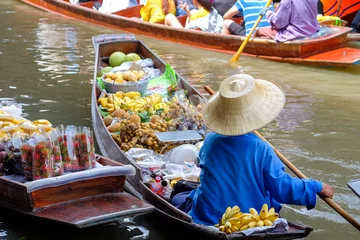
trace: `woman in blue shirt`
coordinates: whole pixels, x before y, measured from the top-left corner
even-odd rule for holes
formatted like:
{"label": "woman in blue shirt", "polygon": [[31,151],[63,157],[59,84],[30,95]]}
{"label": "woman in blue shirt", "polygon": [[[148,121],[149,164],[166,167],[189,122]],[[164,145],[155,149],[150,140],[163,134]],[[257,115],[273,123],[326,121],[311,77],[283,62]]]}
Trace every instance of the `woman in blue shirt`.
{"label": "woman in blue shirt", "polygon": [[270,145],[251,132],[263,127],[275,119],[282,109],[285,103],[285,96],[281,88],[268,81],[256,79],[244,74],[238,74],[225,79],[220,86],[219,92],[211,97],[205,107],[203,113],[204,122],[209,129],[214,131],[206,136],[204,144],[199,155],[201,171],[200,178],[200,186],[189,194],[184,202],[180,201],[181,194],[174,197],[173,203],[193,217],[194,222],[207,225],[215,225],[228,206],[238,205],[242,211],[246,212],[250,208],[256,208],[259,212],[264,202],[278,211],[282,208],[280,203],[288,204],[303,205],[310,209],[316,205],[316,196],[319,192],[322,196],[333,198],[333,189],[328,185],[314,180],[293,178],[284,171],[284,166]]}

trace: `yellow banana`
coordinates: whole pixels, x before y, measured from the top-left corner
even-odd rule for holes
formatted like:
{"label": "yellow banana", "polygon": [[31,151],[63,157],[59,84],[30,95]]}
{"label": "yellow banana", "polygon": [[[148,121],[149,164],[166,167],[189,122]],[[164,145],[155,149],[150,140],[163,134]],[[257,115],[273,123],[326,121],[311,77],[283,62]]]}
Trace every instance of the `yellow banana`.
{"label": "yellow banana", "polygon": [[224,224],[226,220],[226,217],[225,212],[222,216],[221,220]]}
{"label": "yellow banana", "polygon": [[247,217],[251,217],[253,216],[249,213],[242,213],[240,217],[241,218]]}
{"label": "yellow banana", "polygon": [[260,227],[264,226],[264,221],[263,220],[259,220],[256,224],[257,227]]}
{"label": "yellow banana", "polygon": [[264,219],[264,225],[267,226],[272,226],[272,222],[270,220],[266,219],[265,221]]}
{"label": "yellow banana", "polygon": [[275,209],[274,208],[270,208],[268,211],[267,215],[271,215],[271,214],[275,213]]}
{"label": "yellow banana", "polygon": [[239,231],[239,228],[238,227],[233,225],[231,228],[232,233],[233,232],[235,232]]}
{"label": "yellow banana", "polygon": [[253,220],[251,216],[245,216],[247,217],[243,217],[241,220],[242,224],[245,225],[243,224],[248,224],[249,223]]}
{"label": "yellow banana", "polygon": [[236,226],[236,227],[240,228],[242,224],[241,225],[241,221],[237,218],[234,217],[228,220],[228,222],[230,222],[232,226]]}
{"label": "yellow banana", "polygon": [[137,96],[141,97],[140,96],[142,95],[138,92],[133,91],[125,93],[125,96],[130,97],[128,98],[133,98]]}
{"label": "yellow banana", "polygon": [[228,206],[225,212],[225,220],[228,220],[229,218],[229,216],[231,209],[230,205],[229,208]]}
{"label": "yellow banana", "polygon": [[279,218],[279,214],[278,213],[274,213],[272,214],[267,216],[266,219],[271,220],[269,221],[273,222]]}
{"label": "yellow banana", "polygon": [[219,228],[220,225],[218,224],[213,225],[217,228]]}
{"label": "yellow banana", "polygon": [[123,98],[123,99],[125,103],[126,103],[132,99],[126,96]]}
{"label": "yellow banana", "polygon": [[240,231],[242,231],[248,229],[250,227],[247,225],[243,225],[240,229]]}
{"label": "yellow banana", "polygon": [[230,234],[232,233],[231,228],[226,228],[225,231],[225,233]]}
{"label": "yellow banana", "polygon": [[114,94],[117,96],[117,97],[122,99],[125,95],[124,94],[122,91],[119,91]]}
{"label": "yellow banana", "polygon": [[250,207],[249,212],[252,216],[258,216],[258,213],[256,209],[252,208],[251,209]]}
{"label": "yellow banana", "polygon": [[223,224],[222,226],[219,227],[219,231],[224,232],[225,232],[225,228]]}
{"label": "yellow banana", "polygon": [[254,228],[256,226],[257,222],[255,221],[251,221],[248,225],[249,228]]}
{"label": "yellow banana", "polygon": [[137,99],[136,102],[141,104],[144,105],[148,104],[146,100],[144,99]]}
{"label": "yellow banana", "polygon": [[240,208],[237,206],[233,206],[235,207],[231,208],[229,215],[229,218],[231,218],[236,214],[240,212]]}

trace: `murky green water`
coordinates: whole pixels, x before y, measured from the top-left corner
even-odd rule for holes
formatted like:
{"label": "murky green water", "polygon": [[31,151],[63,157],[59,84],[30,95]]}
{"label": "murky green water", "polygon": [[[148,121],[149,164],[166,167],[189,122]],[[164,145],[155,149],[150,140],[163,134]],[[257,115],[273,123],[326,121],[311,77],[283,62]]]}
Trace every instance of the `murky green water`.
{"label": "murky green water", "polygon": [[[334,187],[336,192],[334,200],[360,222],[360,200],[347,188],[346,183],[350,180],[360,178],[360,94],[360,68],[337,69],[300,66],[271,62],[242,56],[239,67],[230,67],[227,62],[231,56],[177,45],[148,38],[137,36],[200,90],[206,83],[217,89],[219,81],[232,74],[242,72],[250,74],[256,77],[276,81],[287,93],[287,102],[285,108],[276,121],[263,130],[263,135],[307,176],[329,183]],[[1,62],[0,89],[0,97],[10,97],[23,104],[23,109],[29,119],[46,118],[54,124],[64,124],[91,125],[90,108],[91,80],[93,72],[94,53],[91,41],[93,35],[120,32],[91,25],[38,10],[14,0],[1,0],[0,5],[0,58]],[[43,222],[37,222],[0,208],[0,239],[129,239],[139,237],[143,234],[150,239],[178,239],[189,237],[189,233],[184,234],[182,230],[152,217],[142,217],[135,219],[135,223],[125,223],[129,228],[114,224],[79,230]],[[282,210],[284,217],[312,226],[315,230],[307,239],[359,239],[359,233],[319,199],[316,209],[309,211],[302,207],[287,206]],[[175,237],[165,232],[177,232]],[[153,222],[158,222],[154,229]],[[360,44],[352,44],[359,48]]]}

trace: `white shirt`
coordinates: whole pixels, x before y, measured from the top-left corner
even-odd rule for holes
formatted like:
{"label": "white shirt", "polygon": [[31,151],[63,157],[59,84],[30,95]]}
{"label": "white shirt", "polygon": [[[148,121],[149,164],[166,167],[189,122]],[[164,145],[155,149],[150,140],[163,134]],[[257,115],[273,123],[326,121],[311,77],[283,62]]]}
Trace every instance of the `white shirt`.
{"label": "white shirt", "polygon": [[129,0],[103,0],[102,6],[99,9],[100,12],[107,13],[113,13],[123,9],[127,8],[128,4],[129,4]]}

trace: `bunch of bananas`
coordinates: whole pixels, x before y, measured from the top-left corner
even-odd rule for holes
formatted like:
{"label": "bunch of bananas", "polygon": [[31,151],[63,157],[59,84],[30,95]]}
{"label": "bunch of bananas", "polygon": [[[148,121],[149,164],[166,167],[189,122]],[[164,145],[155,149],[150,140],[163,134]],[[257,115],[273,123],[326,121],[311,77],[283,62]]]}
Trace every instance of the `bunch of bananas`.
{"label": "bunch of bananas", "polygon": [[248,213],[244,213],[240,212],[240,208],[237,206],[232,207],[234,208],[228,207],[225,212],[219,220],[219,223],[215,225],[219,230],[228,234],[235,232],[242,231],[250,228],[266,226],[272,226],[273,222],[279,218],[279,214],[275,212],[275,208],[268,209],[268,205],[264,204],[261,210],[259,215],[255,208],[250,208]]}
{"label": "bunch of bananas", "polygon": [[140,111],[144,111],[148,112],[152,114],[158,109],[163,108],[165,113],[169,110],[169,106],[165,103],[163,103],[161,95],[157,94],[153,94],[145,97],[141,97],[141,93],[132,91],[133,92],[122,93],[124,92],[116,92],[115,94],[111,94],[106,97],[100,98],[98,99],[98,103],[109,112],[111,113],[118,109],[123,109],[127,111],[131,111],[136,113]]}

